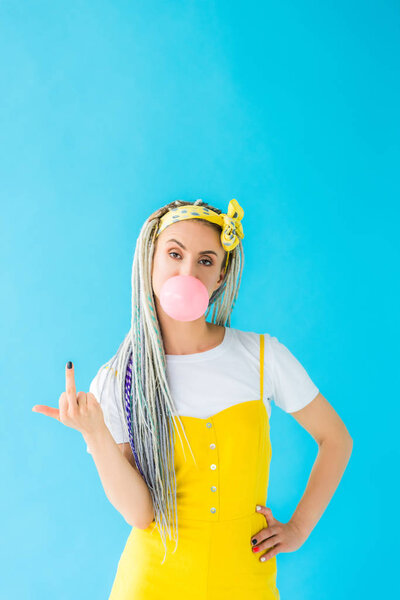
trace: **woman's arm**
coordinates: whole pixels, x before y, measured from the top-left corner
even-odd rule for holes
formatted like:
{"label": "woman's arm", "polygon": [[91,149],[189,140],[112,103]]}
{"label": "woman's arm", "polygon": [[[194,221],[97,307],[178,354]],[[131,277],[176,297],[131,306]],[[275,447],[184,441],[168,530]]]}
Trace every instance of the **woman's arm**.
{"label": "woman's arm", "polygon": [[154,519],[153,505],[151,495],[145,482],[137,469],[130,460],[125,449],[127,444],[121,444],[122,448],[116,443],[106,425],[91,436],[83,436],[89,447],[98,471],[104,490],[109,501],[121,514],[130,525],[141,529],[146,529]]}
{"label": "woman's arm", "polygon": [[344,473],[352,451],[353,441],[346,427],[340,417],[320,392],[310,403],[300,410],[290,413],[304,429],[310,433],[319,446],[318,454],[315,461],[304,493],[297,507],[290,520],[303,534],[307,538],[321,517],[332,497]]}

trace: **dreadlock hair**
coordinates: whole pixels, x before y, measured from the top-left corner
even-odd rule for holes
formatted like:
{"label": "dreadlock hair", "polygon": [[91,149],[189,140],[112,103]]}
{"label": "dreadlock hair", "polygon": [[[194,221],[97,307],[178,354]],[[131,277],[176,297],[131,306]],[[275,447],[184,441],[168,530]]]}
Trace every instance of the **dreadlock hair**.
{"label": "dreadlock hair", "polygon": [[[193,202],[178,200],[170,203],[155,211],[144,223],[137,239],[132,268],[132,300],[131,327],[115,354],[104,366],[107,372],[100,391],[100,398],[109,378],[117,376],[118,402],[120,403],[128,431],[130,444],[137,467],[149,490],[152,498],[156,522],[165,550],[163,564],[167,553],[166,534],[171,538],[171,521],[174,530],[175,552],[178,542],[176,493],[176,480],[174,464],[174,445],[176,440],[173,415],[177,418],[183,430],[182,422],[176,411],[167,380],[165,353],[154,300],[151,277],[155,238],[160,218],[176,206],[201,204],[221,215],[222,211],[200,200]],[[238,295],[244,263],[244,255],[240,237],[239,242],[230,254],[223,282],[211,295],[205,316],[207,317],[213,304],[211,323],[230,328],[230,317]],[[201,218],[202,222],[221,233],[221,226]]]}

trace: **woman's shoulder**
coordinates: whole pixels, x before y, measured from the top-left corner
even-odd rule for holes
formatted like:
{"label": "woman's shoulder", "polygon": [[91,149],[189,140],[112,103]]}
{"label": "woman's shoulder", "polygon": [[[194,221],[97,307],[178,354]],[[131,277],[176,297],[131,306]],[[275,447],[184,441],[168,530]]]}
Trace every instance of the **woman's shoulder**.
{"label": "woman's shoulder", "polygon": [[261,348],[261,337],[264,341],[264,347],[263,351],[265,368],[269,370],[274,362],[283,360],[288,356],[289,352],[287,346],[278,339],[278,337],[269,332],[265,331],[243,330],[245,329],[232,328],[232,338],[235,342],[232,345],[232,350],[240,350],[252,356],[254,360],[258,361],[260,356]]}
{"label": "woman's shoulder", "polygon": [[261,340],[263,337],[264,343],[264,359],[268,356],[271,351],[270,344],[271,346],[271,340],[275,339],[269,332],[261,332],[236,328],[231,328],[231,335],[232,343],[231,347],[232,351],[240,351],[252,356],[255,361],[259,361],[261,348]]}
{"label": "woman's shoulder", "polygon": [[94,394],[99,401],[104,398],[107,400],[112,394],[110,393],[115,391],[117,380],[117,369],[113,365],[112,361],[110,360],[100,366],[91,381],[89,387],[89,391]]}
{"label": "woman's shoulder", "polygon": [[232,333],[237,339],[243,343],[248,344],[255,345],[259,345],[261,336],[263,336],[265,344],[270,344],[271,342],[278,341],[277,338],[268,332],[260,331],[247,330],[235,328],[231,328]]}

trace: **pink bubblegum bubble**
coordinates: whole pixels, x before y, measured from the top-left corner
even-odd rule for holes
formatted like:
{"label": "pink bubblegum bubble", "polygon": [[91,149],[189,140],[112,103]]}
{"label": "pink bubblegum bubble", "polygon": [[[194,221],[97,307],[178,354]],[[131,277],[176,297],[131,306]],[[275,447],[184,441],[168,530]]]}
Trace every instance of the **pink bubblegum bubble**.
{"label": "pink bubblegum bubble", "polygon": [[175,276],[166,280],[163,285],[160,292],[160,303],[164,311],[175,320],[184,321],[192,321],[199,318],[205,313],[209,303],[209,299],[208,290],[200,280],[192,276],[188,275],[186,276]]}

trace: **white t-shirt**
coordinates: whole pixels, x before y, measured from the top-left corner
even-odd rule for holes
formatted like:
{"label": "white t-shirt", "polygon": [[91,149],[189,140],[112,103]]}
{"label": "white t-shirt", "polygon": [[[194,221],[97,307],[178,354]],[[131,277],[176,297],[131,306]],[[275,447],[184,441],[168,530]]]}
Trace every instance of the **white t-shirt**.
{"label": "white t-shirt", "polygon": [[[258,399],[260,395],[260,337],[258,333],[226,327],[223,342],[209,351],[185,355],[166,355],[167,369],[167,378],[178,415],[204,418],[208,418],[220,411],[234,404]],[[264,333],[264,377],[263,398],[269,417],[271,413],[271,401],[286,412],[290,413],[301,409],[314,399],[319,391],[305,369],[284,344],[275,337]],[[101,366],[90,385],[89,391],[95,395],[102,407],[106,425],[117,443],[129,442],[128,432],[123,413],[123,409],[117,397],[117,376],[110,378],[108,387],[104,388],[100,401],[100,390],[106,374],[106,369],[110,368],[107,363]]]}

